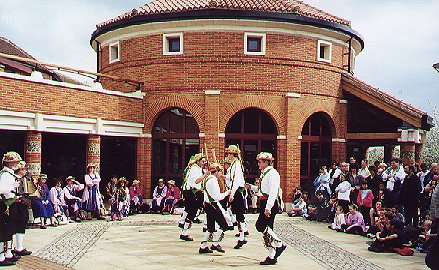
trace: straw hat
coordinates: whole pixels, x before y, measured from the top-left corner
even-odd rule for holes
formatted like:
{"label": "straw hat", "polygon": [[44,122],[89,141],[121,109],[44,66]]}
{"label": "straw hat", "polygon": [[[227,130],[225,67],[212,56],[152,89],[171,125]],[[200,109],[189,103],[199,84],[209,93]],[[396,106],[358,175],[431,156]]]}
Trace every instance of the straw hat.
{"label": "straw hat", "polygon": [[41,179],[47,179],[48,178],[46,174],[40,174],[39,177]]}
{"label": "straw hat", "polygon": [[166,182],[171,185],[175,185],[175,181],[174,180],[170,180]]}
{"label": "straw hat", "polygon": [[210,163],[209,170],[210,172],[214,172],[221,171],[223,170],[222,166],[218,163],[212,163],[211,165]]}
{"label": "straw hat", "polygon": [[72,181],[76,180],[74,179],[76,178],[72,176],[68,176],[65,181],[67,182]]}
{"label": "straw hat", "polygon": [[225,149],[225,153],[228,154],[240,154],[241,151],[240,150],[238,146],[236,145],[229,145],[228,148]]}
{"label": "straw hat", "polygon": [[20,155],[16,152],[12,151],[10,151],[3,155],[3,157],[2,162],[7,163],[11,163],[18,162],[22,161],[22,159]]}
{"label": "straw hat", "polygon": [[128,182],[125,177],[121,177],[120,179],[119,177],[118,183],[123,182],[128,183]]}
{"label": "straw hat", "polygon": [[133,181],[133,185],[137,185],[141,182],[140,181],[136,179],[134,180]]}
{"label": "straw hat", "polygon": [[96,168],[96,164],[92,163],[90,163],[87,165],[87,170],[89,167],[93,167]]}
{"label": "straw hat", "polygon": [[24,161],[20,161],[17,166],[17,169],[21,170],[26,169],[27,165],[28,164]]}
{"label": "straw hat", "polygon": [[256,158],[258,160],[264,160],[273,161],[274,159],[271,153],[266,152],[262,152],[258,154]]}
{"label": "straw hat", "polygon": [[163,182],[165,181],[161,178],[157,181],[159,182]]}
{"label": "straw hat", "polygon": [[206,157],[204,156],[206,155],[201,154],[203,153],[199,153],[194,156],[194,161],[197,162],[200,160],[201,160]]}

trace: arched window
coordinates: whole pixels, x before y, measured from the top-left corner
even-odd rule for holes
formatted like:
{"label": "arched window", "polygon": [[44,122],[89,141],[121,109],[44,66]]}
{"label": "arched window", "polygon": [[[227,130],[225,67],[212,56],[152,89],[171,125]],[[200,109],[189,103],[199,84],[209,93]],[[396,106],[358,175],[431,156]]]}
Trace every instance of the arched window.
{"label": "arched window", "polygon": [[259,177],[256,157],[259,152],[264,151],[272,153],[274,157],[276,157],[277,147],[277,129],[274,121],[267,113],[259,109],[253,108],[249,108],[237,112],[229,121],[226,127],[226,132],[225,137],[226,147],[231,144],[236,144],[240,146],[246,178],[252,182],[254,178]]}
{"label": "arched window", "polygon": [[183,171],[190,157],[199,152],[199,128],[197,123],[193,116],[185,110],[178,108],[171,108],[161,113],[157,118],[154,124],[152,134],[152,188],[154,188],[159,178],[167,180],[175,180],[177,185],[181,185]]}
{"label": "arched window", "polygon": [[320,167],[326,165],[327,167],[330,163],[331,152],[332,134],[331,127],[328,120],[329,116],[324,113],[315,113],[310,116],[303,126],[301,136],[302,136],[301,145],[301,166],[300,170],[301,174],[301,188],[310,189],[312,185],[312,181],[318,175]]}

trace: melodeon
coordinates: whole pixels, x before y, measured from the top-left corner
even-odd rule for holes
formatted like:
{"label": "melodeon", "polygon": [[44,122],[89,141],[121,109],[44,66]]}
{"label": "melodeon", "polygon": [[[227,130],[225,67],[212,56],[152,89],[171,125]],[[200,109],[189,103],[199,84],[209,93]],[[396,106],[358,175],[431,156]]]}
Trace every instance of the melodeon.
{"label": "melodeon", "polygon": [[18,178],[19,185],[18,190],[18,194],[22,195],[26,195],[33,196],[35,193],[37,189],[32,179],[28,179],[28,177],[23,177],[19,179]]}

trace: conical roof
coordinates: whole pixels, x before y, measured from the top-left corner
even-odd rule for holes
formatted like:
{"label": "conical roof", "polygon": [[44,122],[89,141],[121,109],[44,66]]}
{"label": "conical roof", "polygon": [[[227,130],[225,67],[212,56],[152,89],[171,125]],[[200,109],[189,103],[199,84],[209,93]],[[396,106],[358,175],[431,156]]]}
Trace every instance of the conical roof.
{"label": "conical roof", "polygon": [[317,8],[311,6],[299,0],[154,0],[138,8],[132,10],[107,21],[97,25],[97,29],[109,24],[138,16],[145,15],[175,13],[194,10],[218,9],[231,10],[256,11],[279,13],[292,13],[298,15],[327,21],[344,25],[350,27],[350,21],[337,17]]}

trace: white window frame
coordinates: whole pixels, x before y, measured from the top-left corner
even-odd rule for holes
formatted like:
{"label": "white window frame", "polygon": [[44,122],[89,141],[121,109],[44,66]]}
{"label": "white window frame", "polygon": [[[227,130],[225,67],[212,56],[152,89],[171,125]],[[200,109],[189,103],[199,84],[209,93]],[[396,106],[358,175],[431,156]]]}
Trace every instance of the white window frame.
{"label": "white window frame", "polygon": [[[266,53],[266,34],[264,33],[244,32],[244,54],[247,55],[265,55]],[[261,52],[250,52],[247,50],[248,38],[248,37],[252,37],[261,38]]]}
{"label": "white window frame", "polygon": [[[327,63],[331,63],[332,59],[332,43],[327,41],[322,40],[318,40],[317,49],[317,61],[325,62]],[[322,46],[328,48],[328,58],[321,58],[320,55],[320,49]]]}
{"label": "white window frame", "polygon": [[[121,55],[120,49],[120,45],[119,41],[108,44],[110,45],[109,46],[109,62],[110,64],[116,62],[120,61],[120,53]],[[115,48],[113,47],[117,47],[117,57],[114,57],[112,48]]]}
{"label": "white window frame", "polygon": [[[179,55],[183,54],[183,33],[181,32],[179,33],[173,33],[163,34],[163,55]],[[169,49],[169,38],[177,38],[177,36],[180,40],[180,51],[178,52],[170,52]]]}

